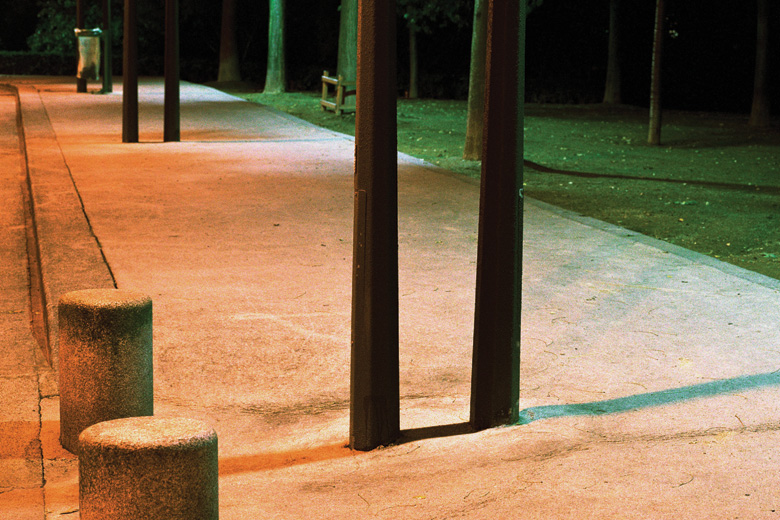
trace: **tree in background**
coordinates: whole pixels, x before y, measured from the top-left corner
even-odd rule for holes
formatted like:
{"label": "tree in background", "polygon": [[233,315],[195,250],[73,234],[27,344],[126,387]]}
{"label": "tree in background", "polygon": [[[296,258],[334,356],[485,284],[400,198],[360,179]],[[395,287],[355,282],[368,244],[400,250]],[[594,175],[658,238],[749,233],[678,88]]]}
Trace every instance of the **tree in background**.
{"label": "tree in background", "polygon": [[358,0],[341,0],[340,13],[339,36],[337,67],[337,75],[341,76],[347,81],[355,81],[357,74],[357,33],[358,11]]}
{"label": "tree in background", "polygon": [[33,1],[21,2],[18,0],[0,0],[0,12],[4,13],[0,21],[0,48],[4,50],[23,51],[28,49],[27,39],[31,33],[28,29],[35,26],[38,13],[38,5]]}
{"label": "tree in background", "polygon": [[[487,34],[487,0],[475,0],[472,34],[471,59],[470,63],[467,126],[463,158],[467,160],[482,160],[482,142],[485,99],[485,76],[486,72],[485,61]],[[527,0],[526,16],[542,4],[544,0]]]}
{"label": "tree in background", "polygon": [[397,4],[398,10],[405,20],[409,34],[409,57],[410,75],[408,97],[413,99],[418,97],[419,90],[418,83],[418,64],[417,37],[419,33],[431,33],[433,29],[453,25],[457,27],[463,27],[467,25],[470,18],[469,14],[471,1],[466,0],[398,0]]}
{"label": "tree in background", "polygon": [[661,83],[662,55],[664,35],[664,0],[656,0],[656,9],[654,33],[654,40],[652,56],[651,81],[651,87],[649,119],[648,143],[652,145],[660,145],[661,131]]}
{"label": "tree in background", "polygon": [[620,104],[622,100],[621,95],[621,73],[619,49],[620,32],[619,19],[620,0],[609,0],[609,30],[608,51],[607,68],[603,103],[608,104]]}
{"label": "tree in background", "polygon": [[[27,42],[31,51],[51,53],[64,56],[77,53],[77,46],[74,31],[76,23],[76,0],[45,0],[40,3],[40,10],[38,14],[38,24],[34,33],[28,38]],[[85,14],[87,28],[98,27],[102,16],[98,3],[90,1]]]}
{"label": "tree in background", "polygon": [[771,122],[768,92],[768,64],[769,0],[757,0],[757,20],[756,53],[753,97],[751,113],[749,121],[750,126],[763,127],[769,126]]}
{"label": "tree in background", "polygon": [[487,21],[487,0],[475,0],[469,79],[467,122],[466,138],[463,156],[464,160],[480,160],[482,153],[483,122],[485,101],[485,64]]}
{"label": "tree in background", "polygon": [[284,22],[285,0],[270,0],[269,5],[269,37],[267,70],[264,93],[281,93],[285,91],[286,78],[285,69]]}
{"label": "tree in background", "polygon": [[220,38],[220,47],[218,77],[217,81],[222,82],[237,82],[241,80],[238,52],[237,48],[236,25],[236,0],[222,0],[222,12]]}

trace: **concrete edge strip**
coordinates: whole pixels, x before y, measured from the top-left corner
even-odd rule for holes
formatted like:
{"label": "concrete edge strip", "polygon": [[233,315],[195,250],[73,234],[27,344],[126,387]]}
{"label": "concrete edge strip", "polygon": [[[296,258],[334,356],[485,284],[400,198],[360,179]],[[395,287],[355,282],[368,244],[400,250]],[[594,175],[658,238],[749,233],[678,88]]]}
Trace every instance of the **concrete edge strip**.
{"label": "concrete edge strip", "polygon": [[648,246],[686,259],[692,262],[708,266],[718,270],[725,274],[739,278],[751,283],[763,286],[774,291],[780,291],[780,281],[770,277],[751,271],[703,254],[612,224],[540,201],[526,197],[526,201],[540,208],[589,227],[595,228],[631,241],[644,244]]}
{"label": "concrete edge strip", "polygon": [[16,123],[19,149],[21,160],[20,168],[23,177],[21,182],[27,253],[31,323],[33,337],[39,345],[46,361],[50,366],[52,363],[52,355],[49,337],[49,329],[45,290],[43,283],[40,260],[41,256],[37,230],[34,204],[32,202],[32,189],[30,180],[27,151],[18,90],[15,86],[2,85],[14,93],[16,108]]}
{"label": "concrete edge strip", "polygon": [[115,288],[116,284],[96,236],[91,227],[81,199],[37,88],[32,85],[13,85],[17,92],[23,132],[32,209],[35,215],[35,232],[40,253],[40,268],[51,352],[52,367],[58,369],[57,335],[58,331],[57,305],[61,295],[74,290],[96,288]]}
{"label": "concrete edge strip", "polygon": [[[675,255],[696,263],[709,266],[724,273],[775,291],[780,291],[780,280],[775,279],[691,250],[612,224],[526,196],[525,201],[542,209],[587,226]],[[481,180],[451,172],[439,166],[420,159],[415,158],[399,152],[399,156],[403,155],[419,165],[424,167],[433,172],[450,177],[458,178],[464,182],[478,186]]]}

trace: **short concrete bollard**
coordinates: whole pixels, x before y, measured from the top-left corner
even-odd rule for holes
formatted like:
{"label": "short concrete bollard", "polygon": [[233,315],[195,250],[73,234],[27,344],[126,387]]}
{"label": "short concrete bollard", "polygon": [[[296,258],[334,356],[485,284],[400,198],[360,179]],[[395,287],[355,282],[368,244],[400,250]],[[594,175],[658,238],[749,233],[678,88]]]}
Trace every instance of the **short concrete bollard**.
{"label": "short concrete bollard", "polygon": [[153,415],[152,300],[143,294],[112,289],[91,289],[71,292],[62,296],[59,303],[59,372],[61,444],[65,449],[78,454],[78,435],[87,427],[103,421],[128,417]]}
{"label": "short concrete bollard", "polygon": [[218,458],[217,435],[214,430],[198,420],[182,418],[134,417],[99,423],[84,430],[80,436],[79,477],[80,520],[217,520],[219,516],[218,499]]}

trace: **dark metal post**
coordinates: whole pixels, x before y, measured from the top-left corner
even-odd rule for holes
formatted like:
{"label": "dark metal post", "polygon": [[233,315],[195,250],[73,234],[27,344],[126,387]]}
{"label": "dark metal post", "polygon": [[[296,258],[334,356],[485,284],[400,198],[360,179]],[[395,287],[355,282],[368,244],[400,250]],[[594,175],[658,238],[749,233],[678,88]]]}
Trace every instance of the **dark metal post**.
{"label": "dark metal post", "polygon": [[112,64],[113,60],[112,51],[112,43],[113,39],[112,32],[111,0],[103,0],[103,36],[104,40],[103,57],[103,80],[102,93],[111,93],[113,90],[113,77]]}
{"label": "dark metal post", "polygon": [[127,143],[138,142],[139,138],[138,91],[137,15],[137,0],[125,0],[124,18],[123,53],[123,127],[122,140]]}
{"label": "dark metal post", "polygon": [[520,314],[521,306],[523,131],[525,1],[490,0],[487,51],[486,107],[484,127],[477,272],[475,330],[472,372],[471,426],[477,430],[516,422],[518,417],[520,347]]}
{"label": "dark metal post", "polygon": [[179,0],[166,0],[165,29],[165,71],[164,116],[164,141],[180,141],[180,85],[179,40]]}
{"label": "dark metal post", "polygon": [[[85,19],[84,0],[76,0],[76,24],[78,29],[85,29]],[[87,92],[87,78],[77,78],[77,92],[82,93]]]}
{"label": "dark metal post", "polygon": [[400,432],[399,361],[398,336],[397,138],[396,133],[396,0],[359,0],[358,42],[355,186],[351,369],[350,446],[357,450],[369,450],[396,440]]}

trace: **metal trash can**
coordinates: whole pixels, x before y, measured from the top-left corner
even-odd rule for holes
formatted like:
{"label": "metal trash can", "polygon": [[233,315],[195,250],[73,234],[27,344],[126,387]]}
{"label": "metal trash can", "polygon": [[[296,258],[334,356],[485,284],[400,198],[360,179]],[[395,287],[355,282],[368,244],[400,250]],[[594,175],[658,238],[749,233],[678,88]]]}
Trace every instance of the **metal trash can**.
{"label": "metal trash can", "polygon": [[79,59],[77,73],[77,79],[95,80],[99,79],[100,59],[100,36],[102,32],[100,28],[90,29],[74,29],[78,42]]}

